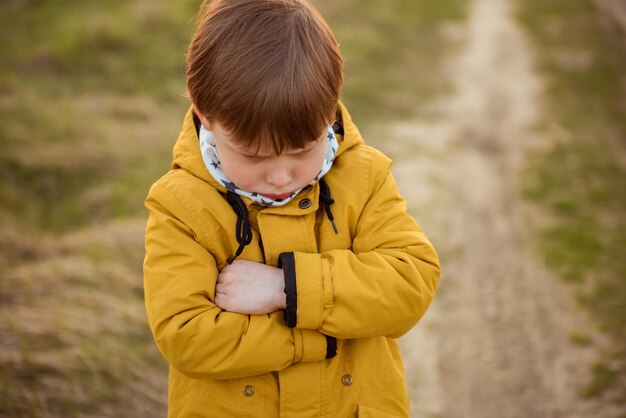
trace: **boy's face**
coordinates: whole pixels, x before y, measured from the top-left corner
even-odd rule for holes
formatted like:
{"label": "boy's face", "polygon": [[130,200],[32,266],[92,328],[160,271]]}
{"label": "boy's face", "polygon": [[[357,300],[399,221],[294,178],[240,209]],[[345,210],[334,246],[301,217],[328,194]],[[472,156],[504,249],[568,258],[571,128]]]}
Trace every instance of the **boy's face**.
{"label": "boy's face", "polygon": [[272,199],[280,199],[288,197],[292,192],[306,186],[317,176],[323,165],[326,147],[326,130],[314,141],[310,142],[305,148],[284,150],[281,154],[275,155],[272,150],[265,147],[260,148],[243,146],[235,142],[230,132],[217,122],[210,122],[202,118],[204,128],[213,132],[217,150],[221,160],[222,169],[228,178],[240,188],[248,192],[257,193]]}

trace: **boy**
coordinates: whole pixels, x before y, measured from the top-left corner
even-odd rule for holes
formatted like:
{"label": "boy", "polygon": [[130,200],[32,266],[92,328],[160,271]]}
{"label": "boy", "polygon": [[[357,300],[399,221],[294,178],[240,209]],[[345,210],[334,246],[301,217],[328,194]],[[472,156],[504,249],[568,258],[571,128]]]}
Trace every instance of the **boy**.
{"label": "boy", "polygon": [[405,417],[409,415],[402,365],[396,338],[407,332],[424,314],[435,292],[440,269],[436,253],[418,225],[410,217],[389,171],[391,160],[365,144],[345,108],[338,101],[343,78],[343,65],[335,38],[323,19],[305,0],[217,0],[205,6],[187,55],[187,87],[192,104],[174,149],[173,169],[153,185],[145,202],[150,214],[146,232],[145,294],[148,317],[157,344],[170,365],[169,388],[169,417]]}

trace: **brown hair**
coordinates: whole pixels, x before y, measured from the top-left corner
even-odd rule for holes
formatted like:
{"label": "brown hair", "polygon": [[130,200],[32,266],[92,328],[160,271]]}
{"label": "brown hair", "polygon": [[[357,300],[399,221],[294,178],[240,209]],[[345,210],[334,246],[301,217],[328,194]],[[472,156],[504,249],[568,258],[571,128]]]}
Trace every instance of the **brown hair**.
{"label": "brown hair", "polygon": [[232,133],[240,144],[261,146],[259,139],[277,153],[286,148],[302,148],[310,141],[317,139],[334,117],[343,79],[343,63],[335,37],[321,15],[305,0],[217,0],[210,2],[205,0],[194,36],[188,49],[186,75],[188,93],[197,110],[210,121],[217,121]]}

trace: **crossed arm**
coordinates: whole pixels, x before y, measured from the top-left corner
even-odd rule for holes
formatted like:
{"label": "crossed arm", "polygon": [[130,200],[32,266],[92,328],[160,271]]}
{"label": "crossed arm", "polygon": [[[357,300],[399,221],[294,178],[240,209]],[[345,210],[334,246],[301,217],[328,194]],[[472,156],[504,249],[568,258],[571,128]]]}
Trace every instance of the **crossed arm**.
{"label": "crossed arm", "polygon": [[440,271],[438,258],[432,246],[420,228],[406,212],[405,202],[400,196],[391,174],[387,174],[364,208],[357,226],[351,249],[333,250],[318,254],[294,252],[281,254],[284,269],[248,261],[236,261],[222,270],[217,279],[215,304],[227,311],[248,314],[263,314],[285,309],[285,323],[292,328],[316,330],[335,338],[357,338],[375,336],[397,337],[408,331],[424,314],[434,295]]}
{"label": "crossed arm", "polygon": [[[439,272],[437,256],[421,230],[408,215],[390,175],[365,208],[351,249],[329,251],[319,254],[294,252],[283,254],[288,261],[283,269],[249,261],[236,261],[218,272],[215,259],[196,239],[194,229],[189,227],[198,218],[190,213],[167,188],[156,186],[146,202],[151,213],[146,235],[147,254],[145,264],[146,306],[152,330],[160,349],[170,364],[190,377],[233,378],[280,370],[298,362],[325,360],[327,356],[327,336],[343,339],[376,336],[398,337],[411,328],[425,312],[434,294]],[[216,278],[215,285],[207,287],[207,274]],[[288,304],[285,295],[285,285],[292,293]]]}

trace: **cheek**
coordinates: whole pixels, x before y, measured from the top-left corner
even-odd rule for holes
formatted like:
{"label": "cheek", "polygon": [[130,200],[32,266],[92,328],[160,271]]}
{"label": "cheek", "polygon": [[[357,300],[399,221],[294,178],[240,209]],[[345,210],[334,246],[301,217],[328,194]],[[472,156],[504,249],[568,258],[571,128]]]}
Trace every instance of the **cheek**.
{"label": "cheek", "polygon": [[227,177],[234,183],[239,187],[245,190],[249,191],[250,186],[254,186],[256,177],[256,170],[251,167],[246,167],[240,164],[231,164],[223,162],[222,167]]}
{"label": "cheek", "polygon": [[302,164],[301,168],[302,172],[301,178],[307,182],[312,181],[319,172],[322,166],[322,160],[312,160],[314,161],[309,161],[305,164]]}
{"label": "cheek", "polygon": [[325,147],[320,150],[316,150],[317,152],[309,159],[302,165],[303,170],[306,171],[306,175],[311,181],[318,174],[322,167],[324,162],[325,152]]}
{"label": "cheek", "polygon": [[222,170],[229,180],[244,190],[249,190],[250,186],[254,185],[255,170],[254,167],[249,167],[247,163],[241,160],[228,149],[222,147],[218,141],[217,145],[217,149],[220,156]]}

